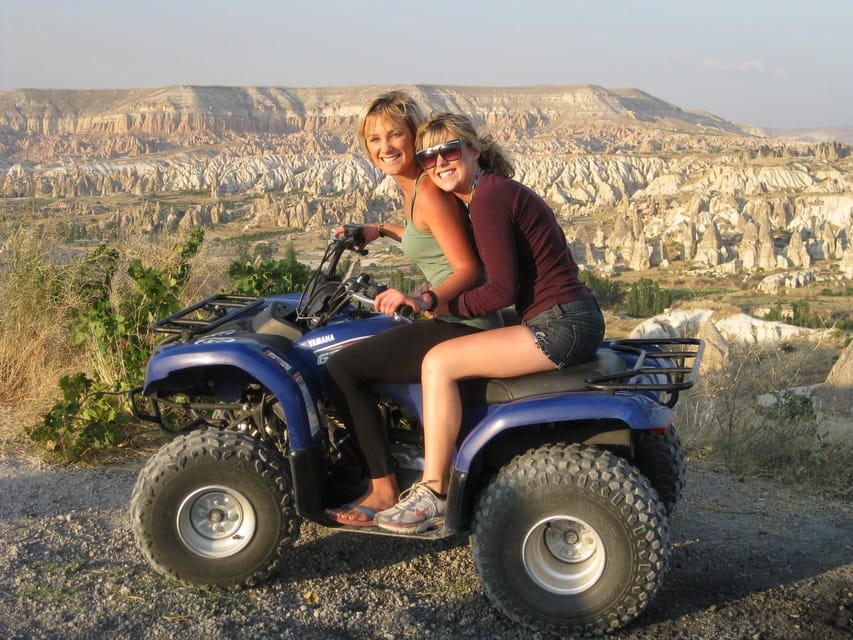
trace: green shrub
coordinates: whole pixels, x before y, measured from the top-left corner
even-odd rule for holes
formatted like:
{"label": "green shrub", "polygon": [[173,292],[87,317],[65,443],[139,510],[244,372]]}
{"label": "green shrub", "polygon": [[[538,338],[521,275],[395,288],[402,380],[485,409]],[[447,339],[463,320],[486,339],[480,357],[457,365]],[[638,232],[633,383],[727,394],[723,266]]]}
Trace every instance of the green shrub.
{"label": "green shrub", "polygon": [[792,303],[792,310],[790,315],[782,311],[782,302],[777,302],[764,319],[770,321],[777,321],[802,327],[811,328],[826,328],[826,324],[820,316],[811,311],[809,303],[803,300],[799,300]]}
{"label": "green shrub", "polygon": [[672,305],[672,297],[669,291],[661,288],[658,284],[646,278],[642,278],[635,283],[629,286],[624,298],[625,312],[632,317],[650,317],[661,313]]}
{"label": "green shrub", "polygon": [[244,257],[230,264],[228,274],[234,284],[235,292],[248,295],[266,296],[289,292],[303,291],[311,275],[311,269],[297,261],[295,250],[291,244],[287,252],[286,258],[282,260],[262,259],[248,260]]}
{"label": "green shrub", "polygon": [[590,271],[581,271],[580,278],[592,292],[601,307],[615,308],[622,303],[625,293],[620,283],[608,278],[600,277]]}
{"label": "green shrub", "polygon": [[129,417],[124,410],[123,393],[116,392],[110,393],[98,389],[98,385],[82,372],[71,376],[63,376],[59,382],[64,400],[58,401],[39,423],[30,427],[26,430],[30,438],[39,443],[48,451],[65,462],[79,460],[92,450],[115,446],[125,439]]}
{"label": "green shrub", "polygon": [[190,260],[198,251],[204,237],[202,229],[195,229],[186,241],[175,246],[175,260],[160,266],[144,266],[139,259],[130,260],[126,274],[133,283],[127,292],[116,292],[121,256],[117,248],[102,245],[81,263],[73,282],[83,301],[71,322],[72,344],[88,349],[94,365],[92,375],[81,373],[63,376],[60,381],[63,399],[53,405],[41,422],[26,430],[28,435],[65,462],[77,460],[91,450],[117,444],[125,438],[125,427],[129,420],[124,403],[124,392],[142,381],[145,366],[152,349],[147,328],[152,321],[178,310],[180,290],[190,274]]}

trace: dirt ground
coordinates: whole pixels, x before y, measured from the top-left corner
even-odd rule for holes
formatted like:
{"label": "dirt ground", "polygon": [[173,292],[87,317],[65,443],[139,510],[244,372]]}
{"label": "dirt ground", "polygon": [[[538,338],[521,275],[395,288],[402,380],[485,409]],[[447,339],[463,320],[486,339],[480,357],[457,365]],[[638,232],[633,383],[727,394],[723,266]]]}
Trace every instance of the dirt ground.
{"label": "dirt ground", "polygon": [[[397,638],[528,638],[541,636],[517,627],[493,608],[479,587],[466,538],[435,543],[334,532],[306,523],[283,572],[258,588],[228,595],[176,585],[158,576],[147,566],[133,539],[128,520],[130,492],[142,460],[85,469],[52,466],[13,454],[0,454],[0,636],[7,639],[120,637],[125,638]],[[612,637],[630,640],[653,639],[849,640],[853,635],[853,506],[769,482],[739,477],[704,461],[688,465],[688,483],[683,500],[670,522],[674,545],[670,572],[655,600],[638,620]]]}

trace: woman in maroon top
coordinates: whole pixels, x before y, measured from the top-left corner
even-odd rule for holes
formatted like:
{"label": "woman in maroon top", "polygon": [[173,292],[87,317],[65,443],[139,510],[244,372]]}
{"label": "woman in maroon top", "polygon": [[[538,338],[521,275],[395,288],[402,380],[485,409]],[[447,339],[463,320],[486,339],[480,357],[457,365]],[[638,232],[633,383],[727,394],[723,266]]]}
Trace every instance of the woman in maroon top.
{"label": "woman in maroon top", "polygon": [[422,532],[439,525],[443,519],[453,450],[460,429],[462,412],[458,380],[476,377],[510,377],[555,369],[592,360],[604,333],[604,320],[594,296],[578,278],[578,269],[553,211],[536,193],[513,179],[514,169],[490,137],[481,138],[467,116],[445,113],[434,116],[418,130],[416,159],[442,190],[452,192],[468,206],[477,248],[488,279],[481,285],[450,299],[433,301],[437,313],[470,318],[513,305],[522,321],[519,325],[494,329],[442,342],[428,352],[422,364],[425,453],[423,480],[412,487],[396,506],[378,513],[374,521],[383,529],[406,533]]}

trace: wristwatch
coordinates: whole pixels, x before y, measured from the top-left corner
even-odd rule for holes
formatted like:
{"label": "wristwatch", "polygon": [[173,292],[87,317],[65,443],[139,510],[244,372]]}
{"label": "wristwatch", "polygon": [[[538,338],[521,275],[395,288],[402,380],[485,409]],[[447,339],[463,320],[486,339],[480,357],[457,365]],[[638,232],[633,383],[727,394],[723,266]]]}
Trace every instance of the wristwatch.
{"label": "wristwatch", "polygon": [[[429,312],[433,311],[438,305],[438,298],[434,291],[430,290],[425,290],[421,295],[419,299],[419,311],[422,312],[426,311]],[[431,300],[428,301],[423,298],[427,297]]]}

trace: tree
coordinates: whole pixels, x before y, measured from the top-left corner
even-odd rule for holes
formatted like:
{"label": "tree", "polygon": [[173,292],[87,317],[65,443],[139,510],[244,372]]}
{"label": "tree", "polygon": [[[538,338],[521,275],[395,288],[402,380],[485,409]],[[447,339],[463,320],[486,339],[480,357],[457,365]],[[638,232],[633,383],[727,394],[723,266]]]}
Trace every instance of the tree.
{"label": "tree", "polygon": [[240,293],[248,295],[267,296],[287,292],[299,291],[303,290],[312,272],[309,267],[298,262],[296,252],[291,242],[288,247],[285,258],[281,260],[264,259],[257,259],[251,262],[238,260],[231,263],[228,274],[234,283],[236,293]]}
{"label": "tree", "polygon": [[672,304],[671,292],[660,288],[658,284],[646,278],[642,278],[628,288],[625,298],[625,310],[628,315],[635,317],[649,317],[661,313]]}
{"label": "tree", "polygon": [[624,292],[622,286],[617,282],[611,279],[597,276],[594,272],[586,271],[580,273],[580,278],[592,292],[601,307],[614,307],[621,303],[624,297]]}

